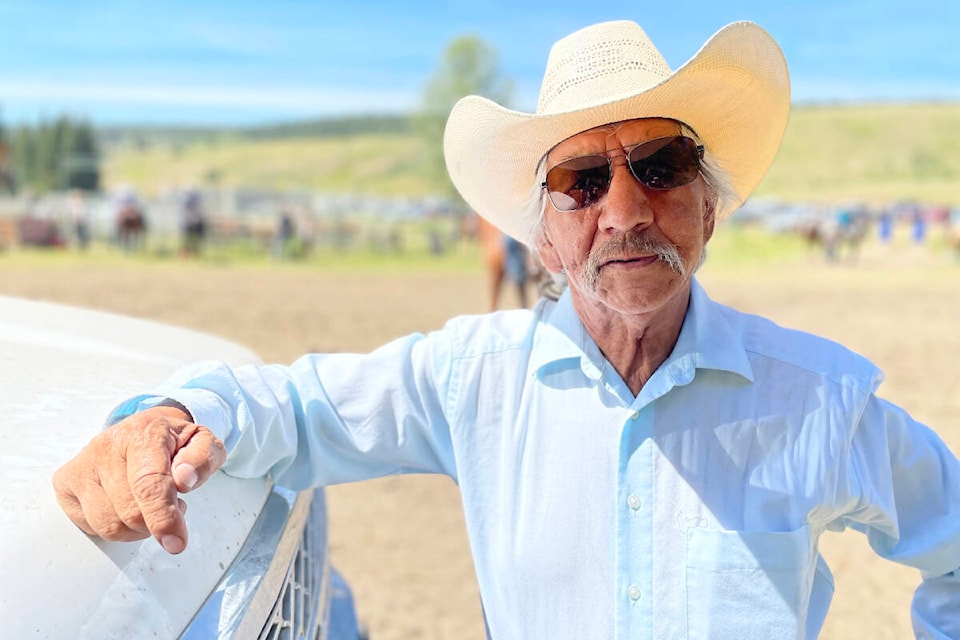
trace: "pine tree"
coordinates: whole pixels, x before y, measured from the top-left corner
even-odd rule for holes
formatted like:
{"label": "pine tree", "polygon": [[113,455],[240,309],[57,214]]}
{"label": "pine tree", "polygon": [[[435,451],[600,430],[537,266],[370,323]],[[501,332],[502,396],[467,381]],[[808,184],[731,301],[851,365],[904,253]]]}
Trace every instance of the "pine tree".
{"label": "pine tree", "polygon": [[75,188],[91,191],[99,189],[100,172],[98,147],[95,130],[89,122],[61,116],[53,121],[44,121],[35,127],[22,125],[15,130],[10,146],[12,171],[20,184],[40,193],[47,191]]}

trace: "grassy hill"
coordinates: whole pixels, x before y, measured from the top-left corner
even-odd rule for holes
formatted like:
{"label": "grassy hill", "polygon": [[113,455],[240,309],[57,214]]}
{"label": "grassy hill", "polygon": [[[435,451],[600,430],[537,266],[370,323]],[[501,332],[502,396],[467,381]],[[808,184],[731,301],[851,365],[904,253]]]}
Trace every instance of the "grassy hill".
{"label": "grassy hill", "polygon": [[421,138],[412,134],[389,134],[373,133],[339,137],[319,137],[260,139],[236,137],[209,137],[199,140],[170,145],[158,144],[145,149],[130,147],[116,149],[109,154],[104,166],[104,187],[130,182],[144,193],[193,185],[212,185],[290,190],[301,190],[390,195],[426,195],[437,190],[429,178],[427,149]]}
{"label": "grassy hill", "polygon": [[767,195],[789,200],[815,201],[856,199],[871,201],[910,199],[931,203],[960,203],[960,103],[939,104],[800,107],[793,110],[782,147],[777,159],[757,191],[757,195]]}
{"label": "grassy hill", "polygon": [[[111,144],[103,174],[106,188],[128,182],[146,193],[193,184],[315,190],[344,193],[420,196],[443,190],[429,170],[430,149],[418,134],[394,122],[380,127],[373,118],[366,127],[354,125],[339,136],[331,125],[292,125],[248,131],[200,131],[197,135],[144,138],[133,144],[129,139]],[[757,191],[757,195],[800,201],[916,199],[928,203],[960,203],[960,103],[812,106],[794,107],[779,157]]]}

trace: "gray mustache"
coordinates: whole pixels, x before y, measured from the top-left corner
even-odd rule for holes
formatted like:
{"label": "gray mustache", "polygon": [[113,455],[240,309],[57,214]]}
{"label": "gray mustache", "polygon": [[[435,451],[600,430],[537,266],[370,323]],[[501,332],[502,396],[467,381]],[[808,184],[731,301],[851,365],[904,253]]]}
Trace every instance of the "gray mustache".
{"label": "gray mustache", "polygon": [[584,282],[591,290],[595,290],[599,282],[600,269],[603,264],[611,259],[626,255],[647,254],[653,254],[659,260],[668,266],[681,276],[686,275],[682,259],[676,246],[657,239],[644,232],[628,232],[615,237],[602,246],[592,251],[584,267]]}

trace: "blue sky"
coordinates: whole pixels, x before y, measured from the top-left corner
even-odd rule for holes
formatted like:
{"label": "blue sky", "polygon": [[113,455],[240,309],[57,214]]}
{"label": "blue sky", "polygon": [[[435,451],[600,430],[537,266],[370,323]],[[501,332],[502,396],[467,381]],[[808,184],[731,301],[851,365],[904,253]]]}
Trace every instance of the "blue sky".
{"label": "blue sky", "polygon": [[423,87],[451,39],[466,33],[478,35],[499,53],[502,72],[515,83],[513,108],[533,110],[548,51],[554,40],[591,23],[615,19],[633,19],[642,25],[674,69],[683,63],[720,27],[735,20],[753,20],[771,32],[783,49],[791,70],[794,103],[878,100],[960,100],[960,3],[955,0],[811,0],[785,3],[778,0],[670,1],[475,0],[471,2],[419,0],[373,1],[170,0],[163,2],[0,0],[0,122],[9,125],[48,119],[62,113],[89,118],[95,123],[212,124],[255,124],[351,113],[405,112],[417,106]]}

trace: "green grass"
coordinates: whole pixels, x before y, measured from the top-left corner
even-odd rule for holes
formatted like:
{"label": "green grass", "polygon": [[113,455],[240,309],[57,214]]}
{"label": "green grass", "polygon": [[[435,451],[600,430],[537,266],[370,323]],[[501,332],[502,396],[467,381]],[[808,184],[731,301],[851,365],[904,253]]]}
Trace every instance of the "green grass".
{"label": "green grass", "polygon": [[793,110],[779,155],[755,194],[759,196],[769,196],[791,201],[822,202],[856,200],[881,203],[911,199],[926,203],[960,203],[960,103],[938,104],[889,104],[849,106],[800,107]]}
{"label": "green grass", "polygon": [[752,266],[769,265],[794,261],[806,255],[807,249],[803,239],[794,234],[771,234],[759,227],[733,225],[722,221],[718,226],[708,246],[708,259],[711,267],[735,268],[748,265]]}
{"label": "green grass", "polygon": [[153,194],[170,189],[201,185],[311,191],[389,196],[423,196],[437,190],[430,178],[428,154],[424,142],[413,134],[365,134],[356,136],[291,139],[287,138],[259,140],[220,138],[208,138],[192,142],[144,148],[122,147],[114,150],[107,158],[103,168],[104,185],[109,188],[125,183],[133,185],[142,193]]}
{"label": "green grass", "polygon": [[[960,103],[934,104],[892,104],[794,107],[779,155],[755,194],[786,200],[812,202],[860,200],[875,202],[912,199],[927,203],[960,203]],[[253,139],[227,136],[205,136],[193,141],[141,147],[129,146],[112,149],[103,168],[104,185],[108,188],[128,182],[147,194],[193,185],[210,185],[392,196],[424,196],[443,191],[447,187],[430,168],[430,150],[423,139],[414,133],[383,133],[335,137]]]}

